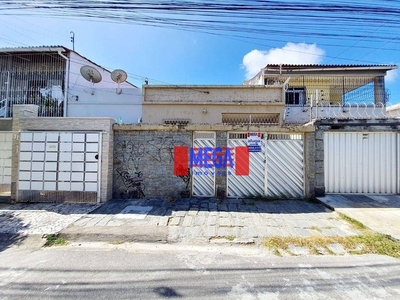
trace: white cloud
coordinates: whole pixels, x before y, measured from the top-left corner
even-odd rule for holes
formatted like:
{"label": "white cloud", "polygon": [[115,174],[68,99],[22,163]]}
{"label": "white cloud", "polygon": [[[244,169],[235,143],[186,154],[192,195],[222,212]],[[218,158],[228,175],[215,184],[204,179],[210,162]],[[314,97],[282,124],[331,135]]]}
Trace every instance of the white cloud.
{"label": "white cloud", "polygon": [[283,48],[274,48],[267,51],[263,51],[255,49],[248,53],[243,58],[243,65],[246,71],[246,79],[249,79],[256,75],[260,70],[268,64],[320,64],[323,58],[325,51],[314,44],[299,43],[297,44],[289,42]]}
{"label": "white cloud", "polygon": [[395,82],[398,76],[398,70],[396,69],[397,70],[392,70],[388,71],[386,77],[385,75],[385,80],[387,83],[391,83]]}

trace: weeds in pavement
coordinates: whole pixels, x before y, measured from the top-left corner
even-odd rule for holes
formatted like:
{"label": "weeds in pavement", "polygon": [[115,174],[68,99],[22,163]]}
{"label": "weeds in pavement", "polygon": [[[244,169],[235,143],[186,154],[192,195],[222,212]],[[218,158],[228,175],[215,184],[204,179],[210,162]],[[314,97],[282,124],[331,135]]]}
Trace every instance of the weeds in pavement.
{"label": "weeds in pavement", "polygon": [[[377,254],[400,258],[400,242],[388,235],[374,232],[368,229],[364,224],[345,215],[339,213],[340,218],[348,222],[352,227],[360,232],[360,234],[345,237],[341,236],[321,236],[299,237],[270,237],[264,239],[264,245],[274,253],[280,253],[278,249],[281,249],[292,255],[295,255],[289,251],[289,245],[291,245],[308,249],[310,254],[321,254],[321,252],[326,252],[333,255],[336,254],[332,250],[330,246],[334,244],[340,244],[347,253],[352,254]],[[313,226],[309,228],[320,232],[320,227]]]}
{"label": "weeds in pavement", "polygon": [[126,243],[123,241],[112,241],[110,242],[109,243],[109,244],[114,245],[120,245]]}
{"label": "weeds in pavement", "polygon": [[67,243],[69,242],[55,234],[50,234],[45,236],[46,240],[46,242],[44,245],[45,247],[58,246],[63,246],[69,244]]}
{"label": "weeds in pavement", "polygon": [[309,227],[309,229],[314,230],[320,232],[322,232],[322,229],[317,226],[313,226]]}
{"label": "weeds in pavement", "polygon": [[361,230],[367,230],[367,227],[365,225],[358,221],[344,214],[340,213],[338,213],[341,218],[351,224],[351,225],[354,229]]}
{"label": "weeds in pavement", "polygon": [[294,254],[289,251],[289,245],[307,248],[311,254],[319,253],[322,252],[316,249],[322,249],[330,254],[334,254],[334,253],[329,246],[333,244],[340,244],[349,254],[378,254],[391,256],[396,258],[400,258],[400,243],[388,235],[377,233],[369,232],[358,235],[344,237],[340,236],[321,236],[299,237],[272,237],[264,239],[264,244],[268,250],[272,250],[275,254],[277,249],[282,249],[290,254]]}

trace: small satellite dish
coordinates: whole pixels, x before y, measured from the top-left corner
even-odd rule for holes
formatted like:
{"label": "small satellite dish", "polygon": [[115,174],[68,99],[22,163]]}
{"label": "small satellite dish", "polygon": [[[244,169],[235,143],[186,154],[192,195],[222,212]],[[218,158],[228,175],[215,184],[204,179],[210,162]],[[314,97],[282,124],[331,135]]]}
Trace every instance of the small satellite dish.
{"label": "small satellite dish", "polygon": [[118,84],[118,88],[116,89],[116,93],[119,94],[121,94],[122,90],[120,89],[119,84],[125,82],[127,78],[127,73],[123,70],[119,69],[115,69],[111,74],[111,79]]}
{"label": "small satellite dish", "polygon": [[111,77],[114,82],[119,83],[125,82],[127,78],[127,73],[124,71],[120,69],[116,69],[111,73]]}
{"label": "small satellite dish", "polygon": [[102,79],[102,77],[99,71],[93,67],[88,65],[85,65],[80,68],[80,72],[83,77],[88,81],[92,83],[99,83]]}

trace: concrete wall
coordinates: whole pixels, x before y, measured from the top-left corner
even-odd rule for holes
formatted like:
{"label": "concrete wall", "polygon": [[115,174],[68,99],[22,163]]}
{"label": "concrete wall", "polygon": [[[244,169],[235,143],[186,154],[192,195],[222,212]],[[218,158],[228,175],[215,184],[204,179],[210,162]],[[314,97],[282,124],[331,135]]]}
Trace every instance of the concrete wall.
{"label": "concrete wall", "polygon": [[165,119],[173,120],[177,119],[188,120],[192,124],[222,124],[222,114],[279,114],[278,122],[282,125],[284,107],[280,105],[264,105],[260,104],[254,105],[246,104],[242,105],[228,104],[223,105],[213,104],[183,104],[143,104],[143,113],[142,122],[148,124],[163,124]]}
{"label": "concrete wall", "polygon": [[242,114],[269,113],[280,114],[280,121],[283,117],[284,105],[284,90],[278,86],[271,87],[259,86],[180,86],[176,87],[172,86],[148,86],[144,85],[142,89],[143,91],[143,113],[142,122],[148,124],[164,124],[163,119],[189,119],[191,124],[222,124],[222,113],[244,113]]}
{"label": "concrete wall", "polygon": [[12,119],[0,119],[0,131],[11,131],[12,129]]}
{"label": "concrete wall", "polygon": [[92,96],[90,89],[76,90],[70,92],[74,95],[69,97],[67,116],[72,117],[79,117],[77,118],[94,117],[98,118],[107,117],[114,119],[116,123],[120,117],[121,117],[124,124],[136,124],[142,116],[142,97],[140,89],[128,88],[122,89],[121,95],[116,93],[116,88],[104,89],[100,89],[96,88]]}
{"label": "concrete wall", "polygon": [[[115,83],[111,78],[111,72],[95,64],[75,53],[71,51],[70,58],[70,66],[68,92],[68,104],[66,117],[108,117],[117,120],[121,117],[124,123],[129,124],[137,123],[141,116],[142,112],[141,104],[142,100],[141,90],[128,82],[124,82],[119,84]],[[86,80],[80,73],[80,68],[85,65],[88,65],[96,69],[101,74],[102,80],[98,83],[93,84]]]}

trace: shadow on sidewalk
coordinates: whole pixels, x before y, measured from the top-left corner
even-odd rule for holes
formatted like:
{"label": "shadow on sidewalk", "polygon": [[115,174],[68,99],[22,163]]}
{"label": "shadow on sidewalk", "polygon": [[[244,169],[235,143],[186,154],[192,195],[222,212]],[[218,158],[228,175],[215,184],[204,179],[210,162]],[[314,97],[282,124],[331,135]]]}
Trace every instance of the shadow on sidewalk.
{"label": "shadow on sidewalk", "polygon": [[19,245],[26,239],[26,235],[21,234],[20,232],[22,229],[26,229],[29,225],[24,224],[22,219],[19,218],[11,213],[7,213],[3,211],[4,212],[0,212],[0,252],[1,252],[13,246]]}
{"label": "shadow on sidewalk", "polygon": [[147,215],[160,216],[171,215],[173,211],[181,211],[230,212],[284,214],[326,213],[326,208],[323,204],[309,202],[302,200],[273,200],[273,201],[249,199],[227,199],[221,200],[214,198],[185,198],[172,201],[157,199],[135,199],[114,199],[105,203],[88,214],[118,214],[126,208],[130,207],[139,209],[148,208]]}

